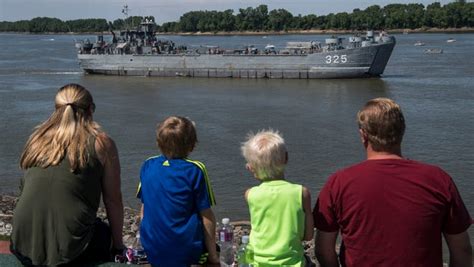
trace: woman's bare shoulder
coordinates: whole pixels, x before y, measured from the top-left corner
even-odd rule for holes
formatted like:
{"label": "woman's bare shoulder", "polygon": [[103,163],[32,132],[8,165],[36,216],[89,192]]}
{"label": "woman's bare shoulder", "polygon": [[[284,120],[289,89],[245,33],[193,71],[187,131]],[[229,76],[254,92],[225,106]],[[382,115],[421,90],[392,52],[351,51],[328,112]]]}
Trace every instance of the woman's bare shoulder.
{"label": "woman's bare shoulder", "polygon": [[114,140],[104,132],[100,132],[96,137],[95,146],[96,152],[99,159],[104,165],[108,157],[113,157],[117,155],[117,149]]}

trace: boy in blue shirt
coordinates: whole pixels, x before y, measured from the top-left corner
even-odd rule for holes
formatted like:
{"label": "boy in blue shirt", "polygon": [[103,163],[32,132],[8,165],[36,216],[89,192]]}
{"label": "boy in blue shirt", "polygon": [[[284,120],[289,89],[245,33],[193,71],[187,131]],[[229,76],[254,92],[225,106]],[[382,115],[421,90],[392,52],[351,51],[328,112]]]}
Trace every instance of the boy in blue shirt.
{"label": "boy in blue shirt", "polygon": [[196,131],[193,122],[186,118],[171,116],[158,125],[156,133],[157,143],[163,155],[147,159],[142,166],[140,174],[140,183],[137,194],[142,203],[141,212],[142,219],[140,231],[141,235],[141,241],[150,263],[154,266],[187,266],[204,262],[203,255],[207,255],[207,263],[212,264],[219,264],[219,259],[216,252],[215,237],[215,218],[211,208],[215,203],[214,197],[204,164],[200,162],[187,159],[187,157],[193,150],[197,141]]}

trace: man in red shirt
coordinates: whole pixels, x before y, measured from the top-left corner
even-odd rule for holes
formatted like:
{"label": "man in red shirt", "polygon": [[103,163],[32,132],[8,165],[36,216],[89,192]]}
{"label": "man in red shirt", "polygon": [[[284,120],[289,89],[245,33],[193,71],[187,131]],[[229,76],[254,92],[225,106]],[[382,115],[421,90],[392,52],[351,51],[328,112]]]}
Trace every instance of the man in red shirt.
{"label": "man in red shirt", "polygon": [[[361,140],[366,150],[367,160],[339,171],[331,176],[321,191],[313,212],[314,220],[317,231],[315,242],[316,257],[322,266],[370,266],[442,266],[442,234],[446,240],[450,254],[450,266],[472,266],[472,250],[467,230],[473,222],[451,177],[438,167],[402,158],[401,143],[405,128],[404,118],[401,109],[394,101],[384,98],[378,98],[369,101],[357,115]],[[335,249],[336,240],[340,230],[342,237],[341,251],[338,259]]]}

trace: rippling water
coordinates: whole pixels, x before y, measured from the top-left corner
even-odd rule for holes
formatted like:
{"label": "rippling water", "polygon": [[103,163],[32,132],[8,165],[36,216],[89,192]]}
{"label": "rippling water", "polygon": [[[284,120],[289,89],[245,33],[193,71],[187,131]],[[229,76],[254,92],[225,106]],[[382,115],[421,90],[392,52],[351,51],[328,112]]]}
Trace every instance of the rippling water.
{"label": "rippling water", "polygon": [[[61,85],[73,82],[82,84],[92,92],[97,106],[95,118],[115,140],[120,152],[122,167],[122,188],[127,206],[138,207],[134,194],[138,180],[139,169],[144,159],[159,153],[155,146],[154,135],[156,123],[169,115],[174,114],[191,117],[197,124],[199,143],[191,158],[201,160],[207,165],[218,203],[215,210],[218,217],[229,216],[235,220],[248,218],[248,212],[242,196],[245,188],[258,184],[245,169],[239,147],[248,132],[266,128],[279,129],[288,143],[289,157],[287,179],[306,185],[311,191],[314,200],[328,176],[339,168],[365,159],[363,148],[359,142],[355,118],[356,111],[368,100],[377,97],[389,97],[398,102],[404,110],[407,126],[403,149],[405,157],[439,165],[452,175],[471,214],[474,212],[474,148],[473,141],[474,123],[473,58],[474,34],[413,34],[396,36],[398,42],[382,79],[324,80],[271,80],[125,77],[83,75],[77,64],[73,40],[94,36],[38,35],[22,35],[0,34],[0,122],[2,126],[0,133],[0,193],[16,192],[22,172],[18,169],[18,159],[23,146],[33,127],[47,118],[53,109],[54,94]],[[326,36],[308,35],[290,35],[286,36],[213,37],[164,36],[180,44],[234,46],[253,44],[263,46],[269,43],[280,46],[288,41],[307,40],[321,40]],[[425,48],[443,48],[444,54],[423,54]],[[412,46],[418,40],[427,43],[425,47]],[[448,38],[458,39],[455,43],[445,43]]]}

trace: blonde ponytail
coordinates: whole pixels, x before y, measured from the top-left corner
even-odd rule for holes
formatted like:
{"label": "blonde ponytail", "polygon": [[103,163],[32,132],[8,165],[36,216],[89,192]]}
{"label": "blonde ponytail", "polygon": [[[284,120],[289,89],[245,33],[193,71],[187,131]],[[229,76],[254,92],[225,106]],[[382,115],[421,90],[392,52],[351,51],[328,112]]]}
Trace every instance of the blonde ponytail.
{"label": "blonde ponytail", "polygon": [[33,167],[38,167],[45,168],[51,166],[57,166],[66,157],[70,164],[72,172],[86,165],[90,155],[88,148],[92,144],[88,144],[92,136],[96,136],[100,131],[100,126],[92,120],[92,112],[95,106],[91,95],[85,88],[77,84],[69,84],[61,87],[56,96],[55,103],[55,110],[47,120],[38,126],[30,137],[26,144],[20,160],[20,165],[22,169],[27,169]]}

